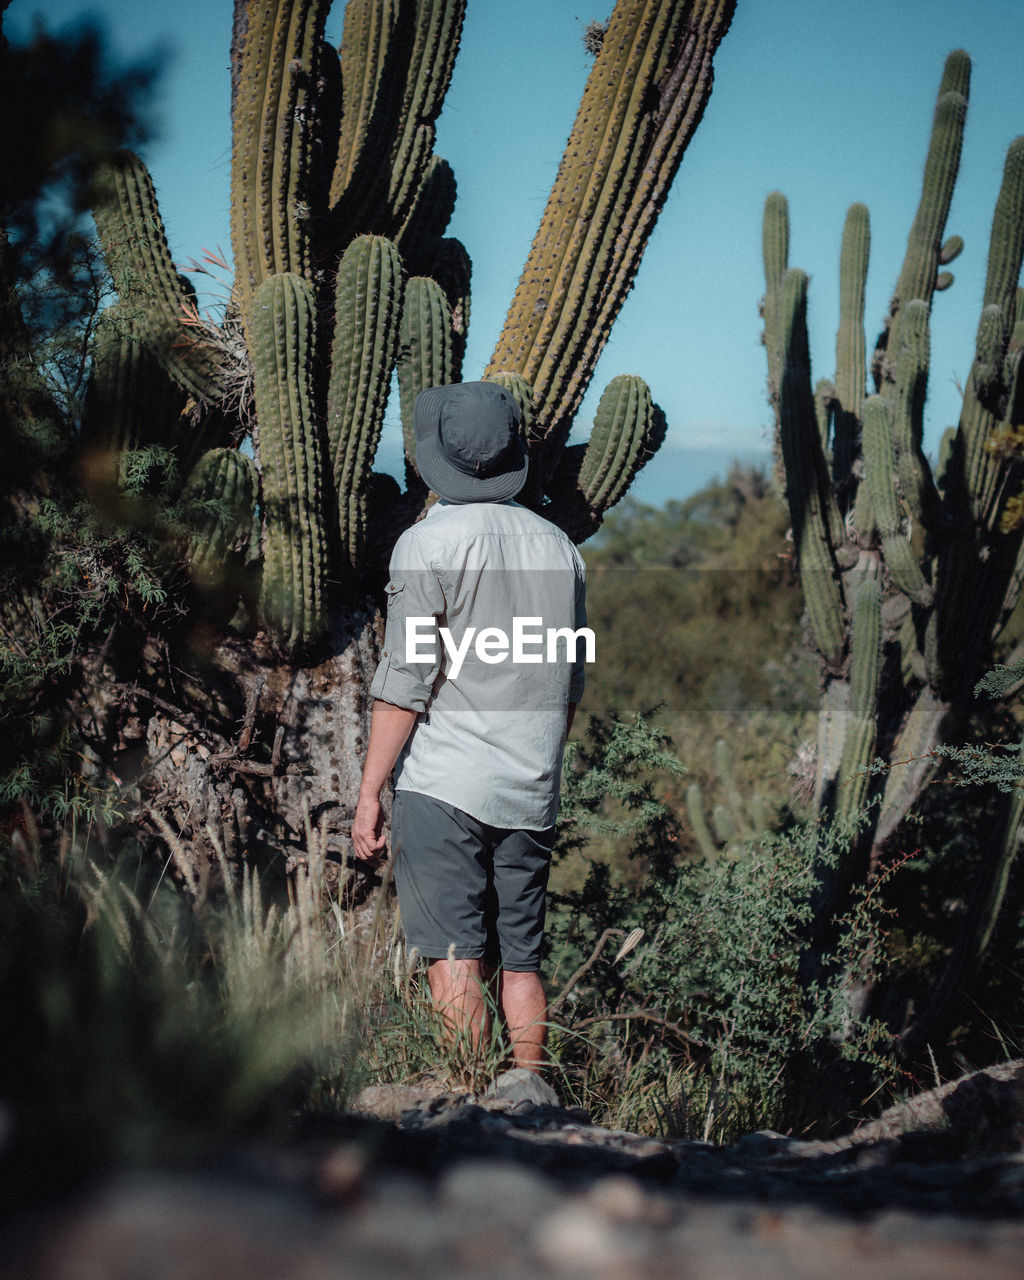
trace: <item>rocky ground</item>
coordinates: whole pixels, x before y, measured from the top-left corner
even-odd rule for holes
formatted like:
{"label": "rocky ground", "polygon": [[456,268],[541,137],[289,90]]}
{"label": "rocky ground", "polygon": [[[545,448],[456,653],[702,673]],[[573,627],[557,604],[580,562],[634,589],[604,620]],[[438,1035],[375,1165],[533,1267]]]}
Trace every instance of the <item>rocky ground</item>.
{"label": "rocky ground", "polygon": [[526,1280],[537,1276],[612,1280],[780,1280],[792,1278],[1000,1280],[1024,1276],[1024,1062],[984,1071],[931,1092],[838,1140],[806,1143],[769,1133],[751,1134],[729,1147],[645,1138],[593,1126],[581,1110],[395,1088],[366,1091],[332,1130],[298,1133],[290,1143],[234,1149],[203,1169],[119,1171],[98,1185],[41,1209],[9,1216],[0,1241],[1,1280],[336,1280],[349,1276],[385,1280]]}

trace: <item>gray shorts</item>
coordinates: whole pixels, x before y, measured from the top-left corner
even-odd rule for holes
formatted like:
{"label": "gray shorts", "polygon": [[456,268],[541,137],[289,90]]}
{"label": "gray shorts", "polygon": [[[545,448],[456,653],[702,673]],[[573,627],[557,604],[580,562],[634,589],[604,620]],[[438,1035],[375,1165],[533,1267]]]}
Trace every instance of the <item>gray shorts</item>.
{"label": "gray shorts", "polygon": [[393,870],[407,945],[429,960],[445,958],[453,946],[456,959],[473,959],[514,972],[537,971],[544,927],[545,899],[555,827],[534,831],[499,828],[483,823],[444,801],[414,791],[398,790],[391,815]]}

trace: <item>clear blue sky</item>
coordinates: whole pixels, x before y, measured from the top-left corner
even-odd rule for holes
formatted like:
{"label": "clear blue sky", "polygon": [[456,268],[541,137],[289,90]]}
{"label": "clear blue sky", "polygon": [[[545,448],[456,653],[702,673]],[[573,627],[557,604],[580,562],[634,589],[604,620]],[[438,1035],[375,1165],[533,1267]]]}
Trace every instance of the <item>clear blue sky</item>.
{"label": "clear blue sky", "polygon": [[[967,241],[952,290],[935,298],[926,444],[934,450],[942,430],[959,415],[956,382],[968,373],[979,307],[991,215],[1007,146],[1024,128],[1024,0],[738,0],[736,18],[718,53],[714,91],[580,415],[584,432],[603,384],[620,372],[644,375],[669,418],[670,438],[633,489],[646,502],[687,496],[736,457],[766,455],[769,419],[757,304],[761,294],[760,227],[764,195],[779,188],[790,198],[792,262],[810,272],[812,358],[815,377],[833,374],[839,243],[847,205],[861,199],[871,210],[872,252],[867,298],[868,342],[873,343],[899,268],[918,193],[935,94],[946,52],[960,46],[972,56],[974,70],[961,175],[948,226]],[[580,43],[584,24],[611,11],[610,0],[471,0],[451,90],[439,124],[437,151],[452,163],[460,189],[451,233],[463,239],[474,262],[472,322],[464,377],[479,377],[498,333],[553,179],[590,64]],[[89,13],[99,18],[120,58],[160,49],[167,58],[155,104],[159,133],[146,151],[173,252],[182,261],[218,244],[228,253],[230,0],[179,0],[161,5],[130,0],[13,0],[3,24],[15,39],[38,13],[55,31]],[[398,454],[397,405],[392,407],[380,462],[392,467]],[[337,0],[328,25],[329,39],[340,40],[344,2]]]}

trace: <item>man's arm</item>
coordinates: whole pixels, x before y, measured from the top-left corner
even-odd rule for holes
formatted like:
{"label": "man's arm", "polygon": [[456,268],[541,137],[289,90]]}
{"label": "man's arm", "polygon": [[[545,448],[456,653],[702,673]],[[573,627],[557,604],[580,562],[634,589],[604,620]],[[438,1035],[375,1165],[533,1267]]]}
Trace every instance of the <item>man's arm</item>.
{"label": "man's arm", "polygon": [[572,727],[578,703],[574,702],[570,702],[568,705],[566,731],[566,737],[568,737]]}
{"label": "man's arm", "polygon": [[351,834],[356,856],[362,860],[372,859],[380,853],[386,843],[382,828],[383,816],[379,800],[380,793],[392,770],[416,722],[419,712],[376,699],[373,706],[370,735],[356,810],[352,823]]}

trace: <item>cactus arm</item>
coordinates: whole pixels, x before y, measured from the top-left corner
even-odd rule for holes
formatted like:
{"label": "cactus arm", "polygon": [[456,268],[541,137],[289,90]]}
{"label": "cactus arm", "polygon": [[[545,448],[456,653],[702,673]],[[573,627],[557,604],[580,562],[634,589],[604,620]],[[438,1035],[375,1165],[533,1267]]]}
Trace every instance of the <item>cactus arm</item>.
{"label": "cactus arm", "polygon": [[236,450],[218,447],[204,454],[192,469],[183,491],[183,502],[195,513],[184,553],[192,579],[201,590],[213,591],[226,586],[233,570],[238,573],[251,539],[258,488],[258,479],[252,459]]}
{"label": "cactus arm", "polygon": [[183,397],[168,378],[164,368],[140,335],[134,307],[116,301],[99,316],[94,339],[93,357],[83,423],[83,440],[89,460],[86,468],[92,481],[109,490],[122,490],[126,487],[129,455],[151,443],[172,447],[180,420]]}
{"label": "cactus arm", "polygon": [[[342,87],[342,111],[336,159],[329,191],[329,206],[336,210],[343,198],[367,210],[383,199],[386,176],[379,162],[380,152],[391,144],[387,128],[400,99],[395,64],[399,42],[396,32],[400,9],[408,9],[408,0],[349,0],[345,7],[343,34],[339,52]],[[357,218],[350,212],[347,220],[353,229],[364,229],[365,217]]]}
{"label": "cactus arm", "polygon": [[855,599],[851,651],[849,718],[842,751],[835,811],[840,820],[849,820],[860,812],[867,797],[870,785],[869,766],[875,753],[878,712],[877,703],[881,661],[881,592],[876,578],[866,578],[858,587]]}
{"label": "cactus arm", "polygon": [[840,315],[836,344],[835,407],[833,417],[833,476],[838,493],[845,495],[851,483],[851,471],[857,448],[866,384],[866,349],[864,323],[864,299],[870,247],[870,223],[868,210],[863,204],[855,203],[849,207],[844,225],[840,261]]}
{"label": "cactus arm", "polygon": [[870,495],[877,528],[882,540],[882,550],[886,565],[896,585],[915,603],[926,605],[931,603],[934,595],[932,588],[924,577],[910,541],[904,534],[902,515],[896,490],[896,462],[890,408],[886,399],[878,394],[867,398],[864,413],[863,442],[866,486]]}
{"label": "cactus arm", "polygon": [[418,394],[427,387],[446,385],[452,382],[452,332],[451,317],[446,297],[438,284],[427,277],[411,277],[407,284],[401,318],[399,355],[397,368],[407,477],[411,486],[422,485],[415,467],[415,439],[413,408]]}
{"label": "cactus arm", "polygon": [[140,336],[173,379],[199,401],[210,404],[222,399],[224,381],[229,370],[227,358],[206,342],[192,337],[185,321],[191,305],[171,257],[151,178],[139,156],[124,150],[98,173],[93,213],[107,265],[122,304],[131,308]]}
{"label": "cactus arm", "polygon": [[[675,85],[682,101],[705,100],[711,89],[710,61],[701,55],[716,48],[732,17],[733,0],[700,0],[694,5],[671,0],[618,1],[588,82],[549,200],[487,371],[518,369],[534,387],[543,434],[558,433],[564,442],[573,415],[585,391],[609,327],[634,276],[644,246],[681,156],[682,115],[662,118],[662,94]],[[704,73],[673,77],[683,63]]]}
{"label": "cactus arm", "polygon": [[945,225],[958,172],[969,94],[971,64],[968,54],[955,49],[946,59],[935,108],[919,203],[909,235],[904,259],[884,327],[876,345],[872,366],[876,390],[880,391],[894,376],[887,351],[899,349],[900,308],[915,297],[930,303],[935,288]]}
{"label": "cactus arm", "polygon": [[784,358],[780,390],[780,435],[786,479],[786,493],[791,518],[799,571],[815,643],[830,666],[840,662],[845,646],[844,606],[838,568],[834,555],[833,530],[843,527],[829,481],[814,409],[806,325],[807,274],[793,267],[785,275],[781,307],[781,339]]}
{"label": "cactus arm", "polygon": [[827,457],[830,438],[832,415],[835,402],[835,386],[829,379],[821,378],[814,386],[814,400],[815,416],[823,449]]}
{"label": "cactus arm", "polygon": [[710,0],[691,16],[691,23],[660,91],[660,109],[646,164],[639,165],[637,191],[627,208],[619,233],[610,241],[610,255],[595,320],[578,319],[576,353],[568,358],[568,367],[575,376],[570,384],[572,413],[582,398],[615,320],[635,280],[644,250],[689,143],[704,114],[713,85],[713,57],[730,24],[735,7],[734,0]]}
{"label": "cactus arm", "polygon": [[930,331],[928,303],[914,298],[903,309],[900,331],[900,350],[893,352],[894,381],[890,401],[893,419],[893,436],[900,487],[908,509],[913,517],[929,528],[935,528],[942,519],[941,505],[928,462],[923,453],[923,423],[929,363]]}
{"label": "cactus arm", "polygon": [[1003,382],[1004,363],[1016,323],[1017,285],[1024,256],[1024,137],[1019,137],[1009,147],[992,223],[982,316],[978,329],[975,360],[965,390],[960,426],[964,442],[965,479],[974,519],[990,529],[998,525],[1001,474],[1006,462],[987,448],[1000,419],[1000,401],[1007,402],[1007,389]]}
{"label": "cactus arm", "polygon": [[397,138],[392,153],[388,191],[389,227],[397,233],[408,217],[430,164],[435,136],[435,124],[448,89],[459,45],[467,0],[417,0],[412,51],[400,115]]}
{"label": "cactus arm", "polygon": [[236,0],[232,47],[232,89],[231,236],[235,267],[236,299],[244,314],[259,282],[270,275],[292,272],[310,280],[311,149],[315,117],[312,92],[318,77],[318,63],[329,0]]}
{"label": "cactus arm", "polygon": [[936,276],[945,225],[959,168],[970,85],[971,64],[968,55],[960,50],[955,50],[947,56],[938,93],[924,171],[921,196],[909,236],[904,260],[896,286],[894,304],[897,308],[912,298],[930,300]]}
{"label": "cactus arm", "polygon": [[714,865],[718,860],[720,849],[709,828],[705,815],[701,791],[698,783],[690,783],[686,793],[686,806],[691,828],[703,858],[710,865]]}
{"label": "cactus arm", "polygon": [[264,567],[260,608],[273,638],[292,651],[315,643],[323,632],[326,541],[322,524],[322,499],[320,447],[312,405],[311,383],[315,308],[311,289],[299,275],[289,273],[268,277],[256,290],[251,311],[254,372],[254,394],[259,421],[264,517]]}
{"label": "cactus arm", "polygon": [[649,389],[643,379],[628,374],[614,378],[602,395],[594,419],[594,426],[583,457],[578,483],[591,509],[604,512],[621,499],[645,459],[645,450],[652,427],[654,408]]}
{"label": "cactus arm", "polygon": [[404,257],[409,259],[411,265],[427,264],[435,254],[455,209],[457,189],[454,173],[446,160],[434,155],[430,160],[409,210],[395,234],[395,243]]}
{"label": "cactus arm", "polygon": [[462,381],[462,370],[468,336],[471,311],[471,291],[472,265],[469,255],[461,241],[453,238],[443,238],[437,247],[428,275],[440,285],[448,301],[452,326],[452,381]]}
{"label": "cactus arm", "polygon": [[716,775],[722,788],[725,804],[738,840],[743,841],[751,840],[755,834],[742,799],[732,766],[731,756],[726,740],[721,738],[716,741],[714,755]]}
{"label": "cactus arm", "polygon": [[327,405],[327,441],[335,488],[343,560],[356,567],[362,548],[362,502],[380,437],[395,362],[398,354],[399,322],[405,290],[402,263],[396,247],[383,237],[365,235],[354,239],[341,258],[336,285],[336,310]]}
{"label": "cactus arm", "polygon": [[783,281],[788,265],[790,227],[787,200],[783,193],[776,191],[766,196],[762,222],[762,249],[766,289],[762,310],[764,325],[764,341],[768,366],[768,389],[769,399],[777,418],[783,366],[783,354],[781,336],[781,301]]}

